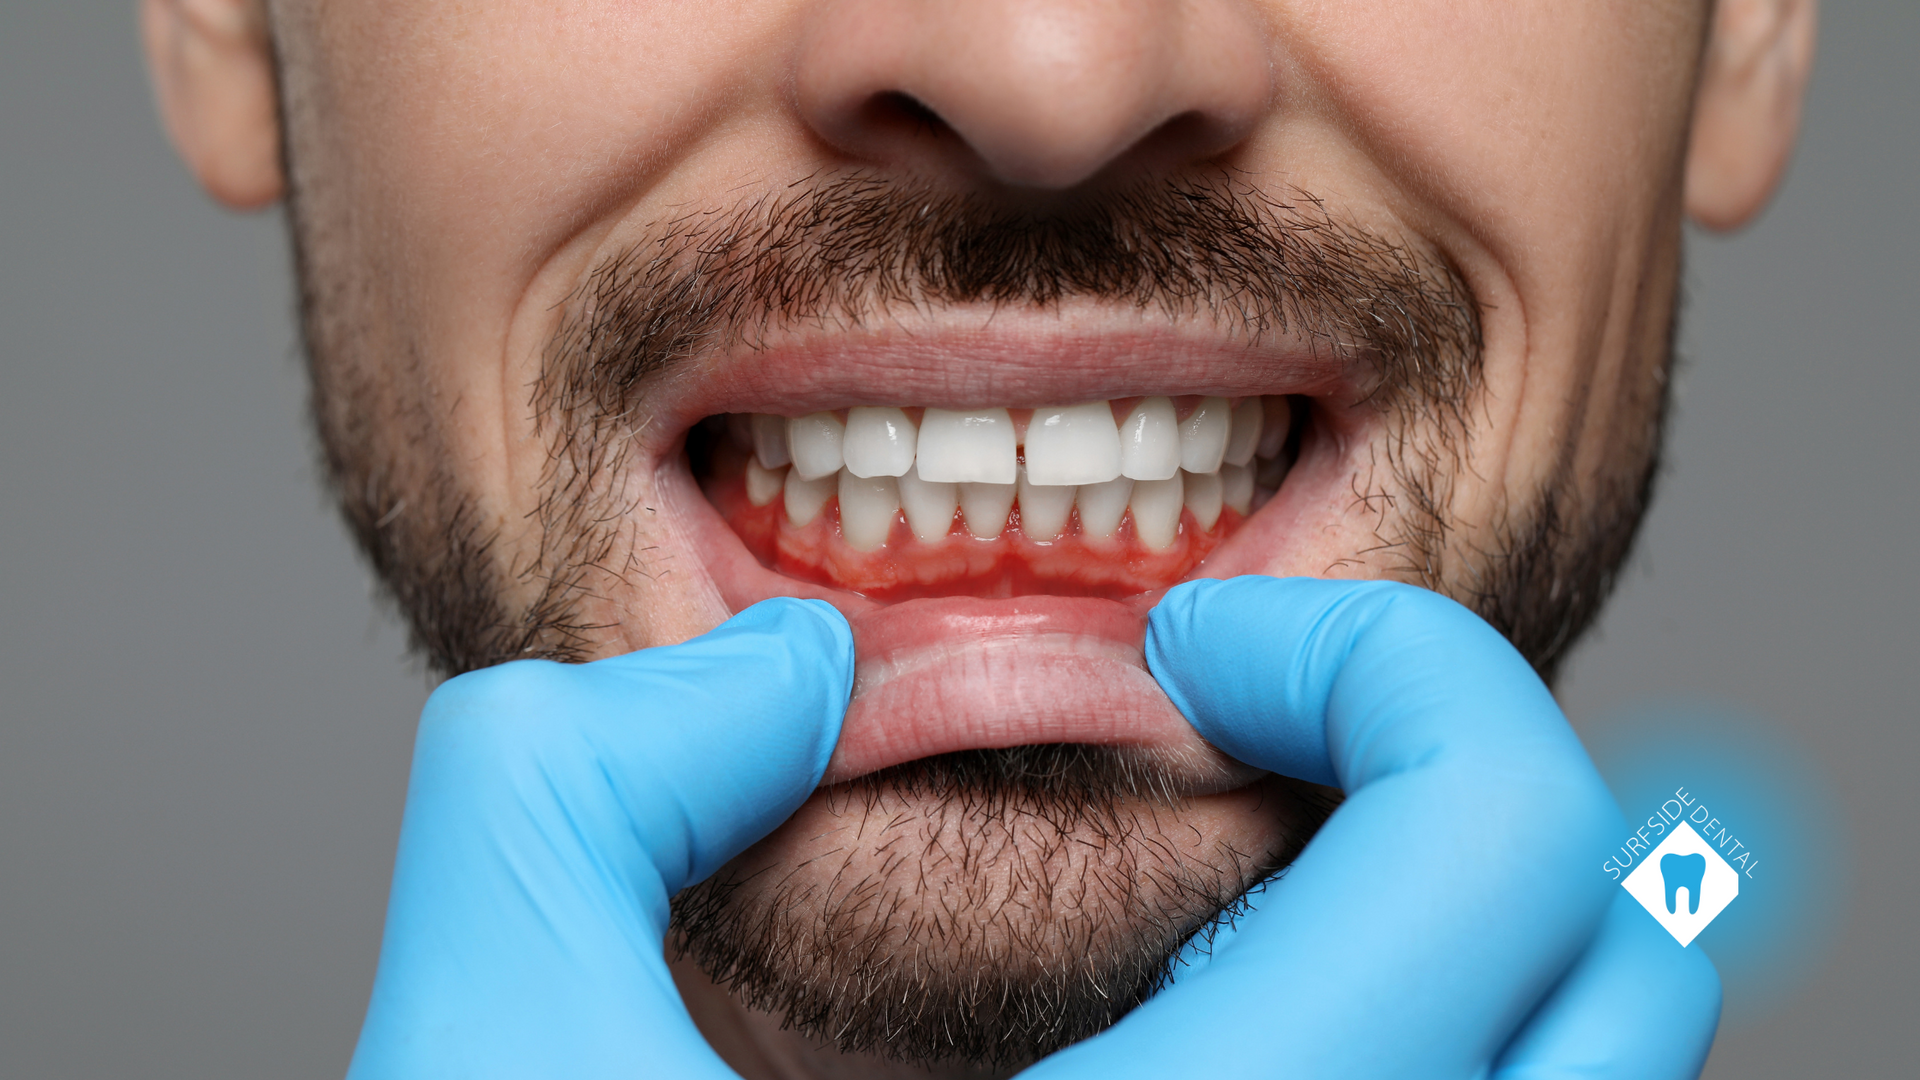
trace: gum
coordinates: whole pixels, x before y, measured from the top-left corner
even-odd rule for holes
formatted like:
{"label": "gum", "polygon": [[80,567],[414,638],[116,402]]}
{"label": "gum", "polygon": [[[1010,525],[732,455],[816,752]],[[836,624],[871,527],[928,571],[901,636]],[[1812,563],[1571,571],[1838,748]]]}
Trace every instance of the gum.
{"label": "gum", "polygon": [[1064,535],[1047,542],[1033,541],[1020,532],[1017,506],[1004,531],[994,539],[973,538],[958,521],[946,537],[931,544],[918,540],[899,516],[884,546],[871,551],[858,551],[841,540],[836,499],[810,524],[798,528],[786,519],[781,498],[757,508],[746,498],[742,458],[717,462],[716,475],[703,483],[710,501],[756,559],[769,568],[795,579],[845,589],[882,602],[949,596],[1000,598],[1034,595],[1085,596],[1118,599],[1171,586],[1186,577],[1244,518],[1226,507],[1212,530],[1201,530],[1190,511],[1183,510],[1178,534],[1171,547],[1153,552],[1137,541],[1129,515],[1112,538],[1094,540],[1079,535],[1077,515]]}

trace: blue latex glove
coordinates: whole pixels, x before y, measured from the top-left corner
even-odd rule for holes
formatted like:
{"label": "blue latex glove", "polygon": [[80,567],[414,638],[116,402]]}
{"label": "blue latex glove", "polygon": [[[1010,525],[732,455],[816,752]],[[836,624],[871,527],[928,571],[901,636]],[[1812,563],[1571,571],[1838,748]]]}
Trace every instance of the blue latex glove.
{"label": "blue latex glove", "polygon": [[835,745],[853,681],[853,642],[845,620],[824,602],[781,599],[755,605],[700,639],[582,665],[522,661],[457,677],[432,694],[421,720],[378,975],[349,1077],[462,1078],[734,1077],[698,1034],[670,979],[662,949],[672,893],[706,876],[786,819],[816,787]]}
{"label": "blue latex glove", "polygon": [[1245,578],[1188,583],[1171,591],[1150,616],[1148,665],[1174,702],[1205,737],[1235,758],[1283,774],[1341,787],[1348,796],[1293,866],[1256,898],[1257,909],[1218,943],[1209,961],[1103,1034],[1043,1061],[1027,1077],[1078,1077],[1543,1078],[1693,1078],[1703,1065],[1719,1015],[1719,980],[1699,949],[1681,949],[1599,869],[1626,825],[1549,692],[1510,644],[1466,609],[1433,593],[1390,583]]}

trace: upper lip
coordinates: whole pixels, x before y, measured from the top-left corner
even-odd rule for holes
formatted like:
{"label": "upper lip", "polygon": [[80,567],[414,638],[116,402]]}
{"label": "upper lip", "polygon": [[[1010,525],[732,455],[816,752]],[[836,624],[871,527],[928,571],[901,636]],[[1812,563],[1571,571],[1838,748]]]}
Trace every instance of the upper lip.
{"label": "upper lip", "polygon": [[1052,312],[981,312],[975,319],[928,327],[890,320],[830,335],[794,335],[750,348],[734,348],[694,363],[694,377],[668,377],[653,397],[655,451],[661,458],[677,450],[676,437],[704,417],[724,413],[764,412],[791,415],[863,404],[914,405],[960,408],[991,406],[1030,407],[1153,394],[1243,396],[1286,393],[1354,402],[1362,395],[1363,362],[1327,345],[1274,336],[1254,343],[1227,339],[1204,328],[1170,324],[1113,328],[1080,324]]}

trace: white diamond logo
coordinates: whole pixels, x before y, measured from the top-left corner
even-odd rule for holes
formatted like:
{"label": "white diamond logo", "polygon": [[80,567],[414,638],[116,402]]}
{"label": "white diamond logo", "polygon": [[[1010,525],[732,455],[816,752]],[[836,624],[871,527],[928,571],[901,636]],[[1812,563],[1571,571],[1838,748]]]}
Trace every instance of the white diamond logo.
{"label": "white diamond logo", "polygon": [[1732,902],[1739,892],[1740,874],[1685,822],[1678,824],[1664,841],[1643,858],[1640,865],[1621,884],[1684,948]]}

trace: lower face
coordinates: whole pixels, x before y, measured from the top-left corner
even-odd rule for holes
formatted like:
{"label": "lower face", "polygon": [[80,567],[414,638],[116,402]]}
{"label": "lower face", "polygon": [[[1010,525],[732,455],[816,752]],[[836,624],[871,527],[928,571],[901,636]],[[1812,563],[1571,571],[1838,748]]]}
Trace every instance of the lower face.
{"label": "lower face", "polygon": [[[962,195],[945,209],[948,241],[1042,232],[1068,240],[960,270],[900,240],[858,239],[816,218],[803,251],[867,255],[866,272],[773,243],[782,214],[815,198],[858,213],[932,204],[918,185],[765,136],[687,135],[643,185],[543,207],[498,148],[438,138],[433,162],[412,159],[390,135],[333,129],[290,108],[295,227],[318,424],[344,512],[435,666],[451,672],[531,655],[578,661],[687,639],[768,596],[826,598],[850,619],[858,653],[854,698],[822,787],[787,824],[676,903],[685,991],[696,1015],[772,1046],[798,1042],[920,1063],[1008,1069],[1105,1027],[1162,982],[1181,948],[1297,852],[1330,806],[1332,794],[1247,768],[1200,741],[1145,670],[1144,615],[1178,581],[1249,574],[1401,579],[1445,591],[1482,613],[1548,673],[1593,613],[1640,517],[1657,445],[1676,271],[1684,92],[1668,87],[1581,142],[1516,145],[1360,147],[1340,115],[1293,117],[1207,167],[1125,188],[1152,209],[1205,189],[1283,246],[1307,205],[1328,245],[1281,260],[1335,270],[1314,281],[1278,273],[1235,285],[1231,240],[1145,220],[1190,257],[1150,267],[1079,227],[1120,205],[1107,191],[1014,205]],[[1637,145],[1644,184],[1557,192],[1526,177],[1616,177],[1634,171],[1577,159]],[[733,223],[736,246],[717,264],[701,219]],[[1401,324],[1362,303],[1386,295]]]}

